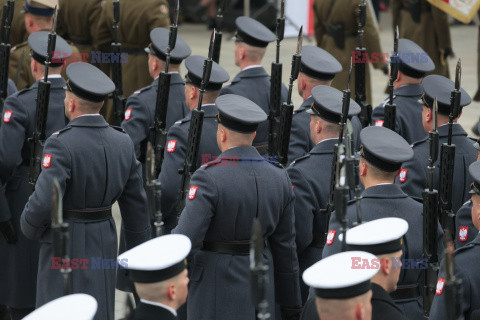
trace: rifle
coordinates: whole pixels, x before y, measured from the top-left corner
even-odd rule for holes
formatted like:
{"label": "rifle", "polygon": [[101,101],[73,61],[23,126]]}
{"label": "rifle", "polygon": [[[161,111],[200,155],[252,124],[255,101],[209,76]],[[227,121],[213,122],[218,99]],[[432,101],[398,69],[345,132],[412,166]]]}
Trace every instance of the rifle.
{"label": "rifle", "polygon": [[[2,26],[0,38],[0,61],[1,65],[0,74],[0,116],[3,112],[3,109],[6,97],[7,97],[8,81],[8,70],[10,54],[11,46],[9,42],[10,36],[10,27],[13,19],[14,9],[14,0],[8,0],[6,4],[5,3],[3,9],[2,22]],[[1,127],[1,121],[0,124]]]}
{"label": "rifle", "polygon": [[325,209],[321,209],[318,216],[325,216],[327,221],[326,230],[321,231],[321,244],[325,244],[327,237],[329,222],[331,214],[335,209],[335,199],[336,175],[337,170],[339,146],[343,144],[344,126],[347,120],[350,106],[350,98],[351,94],[350,87],[350,80],[352,68],[352,58],[351,60],[349,71],[349,77],[347,87],[343,92],[342,105],[342,114],[340,120],[339,140],[337,144],[335,144],[333,153],[332,162],[332,168],[330,182],[329,196],[327,206]]}
{"label": "rifle", "polygon": [[221,4],[218,9],[216,19],[216,30],[215,37],[214,50],[214,54],[212,58],[218,65],[219,63],[221,48],[222,39],[223,15],[227,6],[227,0],[223,0]]}
{"label": "rifle", "polygon": [[164,157],[164,152],[167,134],[166,125],[170,88],[171,78],[171,73],[169,73],[169,68],[172,50],[175,48],[177,37],[177,31],[179,12],[179,0],[176,0],[174,16],[174,22],[170,27],[169,36],[169,40],[166,52],[166,65],[165,70],[160,73],[158,81],[156,101],[155,107],[154,124],[150,129],[151,133],[151,137],[150,141],[152,141],[154,148],[155,157],[154,172],[154,176],[157,178],[160,172]]}
{"label": "rifle", "polygon": [[202,106],[203,96],[206,90],[206,86],[208,85],[211,73],[213,62],[212,56],[213,58],[215,35],[215,29],[214,29],[211,36],[208,59],[204,61],[203,72],[198,104],[197,108],[191,111],[191,119],[188,136],[187,145],[187,150],[183,168],[178,171],[182,176],[182,180],[177,208],[178,218],[179,218],[182,211],[185,206],[185,198],[189,191],[188,189],[190,184],[191,177],[196,169],[204,117],[204,110],[202,110]]}
{"label": "rifle", "polygon": [[438,156],[438,151],[439,135],[437,129],[437,118],[438,106],[437,99],[435,97],[433,107],[433,129],[429,134],[430,153],[428,169],[429,178],[428,181],[428,188],[423,191],[423,258],[428,260],[428,268],[424,270],[423,307],[425,320],[429,319],[429,314],[433,299],[436,293],[436,284],[439,267],[437,251],[437,235],[438,213],[438,191],[434,189],[434,174],[435,168],[434,164],[437,160]]}
{"label": "rifle", "polygon": [[281,5],[281,13],[279,18],[277,18],[276,31],[276,58],[275,62],[272,62],[271,71],[271,78],[269,116],[268,153],[270,157],[274,157],[278,155],[280,128],[281,99],[282,79],[282,63],[280,63],[280,44],[284,37],[285,23],[285,17],[284,13],[285,7],[285,1],[282,0]]}
{"label": "rifle", "polygon": [[345,137],[346,153],[345,163],[346,171],[346,177],[348,184],[349,190],[354,192],[355,196],[356,208],[356,216],[357,220],[353,222],[353,226],[356,226],[362,223],[361,216],[361,190],[359,175],[359,165],[357,160],[354,155],[355,153],[354,131],[350,120],[347,120],[347,128]]}
{"label": "rifle", "polygon": [[[338,147],[336,169],[336,178],[334,196],[334,200],[336,216],[337,221],[341,224],[340,233],[343,234],[342,245],[342,252],[346,251],[346,241],[347,221],[346,216],[347,204],[349,196],[349,188],[346,183],[345,156],[345,148],[343,144],[339,144]],[[347,145],[347,149],[349,148]]]}
{"label": "rifle", "polygon": [[120,4],[119,0],[113,0],[113,13],[114,17],[113,22],[114,40],[111,44],[111,50],[114,57],[117,57],[116,62],[112,64],[112,79],[115,85],[115,90],[113,93],[114,117],[114,125],[119,126],[124,119],[124,111],[126,100],[123,96],[122,75],[122,71],[120,59],[121,51],[121,45],[118,41],[118,25],[120,17]]}
{"label": "rifle", "polygon": [[65,296],[72,293],[70,278],[71,273],[69,251],[69,232],[68,230],[69,224],[63,221],[63,216],[62,193],[58,180],[54,177],[53,181],[52,194],[52,220],[51,227],[53,235],[54,258],[61,258],[62,267],[60,268],[63,279],[63,295]]}
{"label": "rifle", "polygon": [[[358,63],[357,61],[355,64],[355,101],[359,104],[361,108],[361,112],[358,116],[363,128],[369,126],[371,122],[372,112],[372,106],[367,104],[366,91],[366,61]],[[364,28],[366,24],[366,0],[362,0],[359,6],[358,40],[358,46],[355,50],[356,52],[356,56],[364,57],[366,53],[366,49],[363,45],[363,40]]]}
{"label": "rifle", "polygon": [[440,166],[439,194],[441,210],[442,228],[449,230],[453,237],[455,236],[455,214],[452,209],[452,198],[453,180],[455,160],[455,146],[452,142],[453,121],[458,115],[460,111],[460,104],[461,94],[460,90],[461,72],[461,62],[459,58],[456,68],[455,88],[451,93],[451,102],[448,127],[448,138],[447,143],[443,143],[441,147]]}
{"label": "rifle", "polygon": [[446,230],[445,237],[445,248],[444,255],[446,276],[445,283],[445,295],[446,307],[447,319],[452,320],[463,320],[464,318],[462,309],[463,293],[462,279],[455,277],[454,256],[454,245],[450,234],[448,230]]}
{"label": "rifle", "polygon": [[399,64],[398,57],[398,43],[399,31],[397,25],[394,35],[394,51],[390,63],[390,78],[388,87],[389,89],[389,99],[388,103],[384,106],[384,124],[383,126],[394,131],[396,130],[396,106],[394,102],[394,82],[398,75]]}
{"label": "rifle", "polygon": [[36,102],[35,129],[34,128],[33,138],[29,138],[32,148],[32,152],[30,164],[29,178],[30,190],[32,194],[35,189],[35,185],[41,170],[41,165],[43,154],[43,150],[46,138],[46,125],[48,112],[50,89],[51,83],[48,79],[48,73],[52,58],[52,54],[55,49],[56,41],[57,5],[55,7],[54,19],[51,32],[48,36],[48,46],[45,63],[45,71],[44,78],[39,81]]}
{"label": "rifle", "polygon": [[269,268],[268,265],[263,263],[263,259],[264,243],[261,226],[258,218],[255,218],[253,223],[251,240],[250,245],[250,265],[251,287],[251,297],[256,310],[256,319],[270,319],[270,315],[268,311],[269,304],[267,298],[267,289],[269,281],[268,272]]}
{"label": "rifle", "polygon": [[145,186],[147,198],[147,209],[151,218],[154,219],[154,224],[157,238],[162,235],[162,230],[163,222],[161,208],[160,203],[161,193],[160,184],[156,177],[158,176],[154,175],[155,167],[155,153],[150,142],[149,141],[147,145],[146,166],[146,186]]}
{"label": "rifle", "polygon": [[293,107],[292,99],[293,83],[298,77],[299,72],[300,68],[301,59],[301,55],[303,36],[303,25],[300,29],[297,42],[297,47],[296,52],[292,58],[292,66],[291,70],[288,94],[287,101],[281,105],[279,130],[278,151],[279,163],[286,166],[288,159],[288,155],[290,139],[291,127],[294,105]]}

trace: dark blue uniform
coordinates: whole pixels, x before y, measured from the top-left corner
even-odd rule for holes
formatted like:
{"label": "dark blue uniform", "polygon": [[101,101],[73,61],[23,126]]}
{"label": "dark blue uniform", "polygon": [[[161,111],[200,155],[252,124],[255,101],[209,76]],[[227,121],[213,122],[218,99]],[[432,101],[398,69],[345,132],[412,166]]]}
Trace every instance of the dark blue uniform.
{"label": "dark blue uniform", "polygon": [[274,295],[279,305],[287,307],[299,306],[301,302],[298,273],[298,263],[296,251],[293,207],[295,198],[287,172],[267,162],[252,146],[232,147],[221,154],[217,160],[201,167],[193,175],[186,205],[180,217],[179,225],[172,232],[187,235],[192,242],[192,261],[190,265],[190,284],[187,308],[189,319],[208,320],[228,319],[235,320],[254,319],[255,313],[250,294],[250,274],[248,249],[246,254],[227,254],[206,250],[206,243],[249,243],[251,236],[252,224],[255,217],[259,219],[265,240],[268,244],[264,251],[265,262],[270,266],[270,282],[268,286],[268,297],[271,315],[274,320]]}
{"label": "dark blue uniform", "polygon": [[[411,144],[417,141],[424,139],[426,135],[422,122],[422,104],[418,102],[424,92],[421,84],[411,84],[398,87],[394,92],[394,102],[396,105],[396,132],[402,136],[407,142]],[[384,116],[384,108],[389,99],[387,98],[384,103],[378,106],[373,110],[372,117],[372,125],[383,126]]]}
{"label": "dark blue uniform", "polygon": [[455,248],[459,248],[471,242],[477,236],[478,232],[472,221],[472,216],[471,212],[473,205],[472,201],[470,200],[465,203],[462,206],[456,213],[455,225],[457,229],[455,239]]}
{"label": "dark blue uniform", "polygon": [[[456,146],[455,157],[455,165],[453,179],[453,194],[452,198],[453,206],[453,211],[456,212],[466,201],[470,199],[469,190],[470,184],[472,180],[468,173],[468,166],[477,160],[477,151],[473,146],[471,140],[467,138],[467,134],[460,124],[454,124],[452,142]],[[422,193],[428,184],[428,170],[427,170],[429,155],[429,145],[428,138],[426,138],[413,144],[414,158],[406,162],[402,166],[402,170],[396,179],[396,183],[399,183],[404,192],[413,197],[422,197]],[[448,125],[443,125],[438,128],[439,136],[439,156],[435,166],[435,170],[434,185],[438,186],[439,178],[440,145],[447,142],[448,134]]]}
{"label": "dark blue uniform", "polygon": [[136,308],[132,319],[135,320],[174,320],[178,318],[168,310],[159,306],[154,305],[141,302]]}
{"label": "dark blue uniform", "polygon": [[[161,205],[165,226],[165,230],[168,234],[175,226],[177,221],[177,207],[179,194],[181,186],[182,176],[178,173],[178,169],[182,169],[186,154],[188,135],[191,119],[191,113],[188,116],[174,124],[170,129],[167,136],[167,145],[165,149],[162,170],[159,176],[162,192]],[[201,109],[205,111],[197,165],[197,169],[201,165],[213,160],[221,153],[216,143],[217,127],[215,120],[218,110],[214,104],[203,105]]]}
{"label": "dark blue uniform", "polygon": [[[158,76],[151,85],[137,91],[129,97],[127,101],[124,121],[122,123],[122,127],[130,136],[134,143],[136,155],[142,164],[144,170],[146,155],[146,148],[154,121],[158,83]],[[169,96],[166,125],[167,130],[177,121],[186,117],[189,112],[185,102],[185,84],[179,73],[173,73],[171,77],[170,91]]]}
{"label": "dark blue uniform", "polygon": [[[36,102],[38,87],[38,81],[29,88],[16,93],[6,99],[0,132],[0,173],[1,179],[5,184],[5,194],[8,205],[0,214],[0,221],[5,221],[11,218],[18,237],[18,242],[14,244],[7,244],[3,238],[0,239],[0,260],[5,262],[0,265],[0,302],[15,308],[31,308],[35,306],[35,299],[39,243],[26,238],[20,230],[20,216],[30,194],[30,189],[28,181],[29,167],[31,155],[31,145],[26,139],[33,137],[35,126]],[[49,78],[51,85],[46,130],[47,138],[54,132],[63,128],[67,122],[64,111],[65,88],[66,84],[64,78]]]}
{"label": "dark blue uniform", "polygon": [[[461,306],[462,314],[466,320],[475,318],[471,317],[473,310],[480,309],[480,274],[478,271],[478,262],[480,258],[480,235],[477,235],[473,241],[460,248],[455,251],[455,277],[462,279],[463,299]],[[445,299],[445,268],[444,263],[442,263],[436,288],[436,292],[430,312],[430,318],[438,320],[447,319],[446,308],[446,304],[454,302]]]}
{"label": "dark blue uniform", "polygon": [[[236,94],[245,97],[260,106],[266,114],[269,114],[270,106],[270,77],[263,67],[253,67],[242,71],[234,78],[229,86],[225,86],[221,91],[220,95],[229,94]],[[268,120],[259,125],[256,136],[254,140],[254,146],[263,145],[268,144]],[[287,99],[288,92],[286,87],[282,85],[281,103],[285,102]]]}
{"label": "dark blue uniform", "polygon": [[[300,270],[300,274],[316,262],[322,259],[322,249],[319,244],[313,242],[315,234],[326,233],[327,225],[326,217],[322,217],[318,219],[321,209],[326,209],[330,190],[330,182],[334,145],[338,143],[338,139],[328,139],[319,143],[306,155],[296,160],[288,167],[287,172],[292,182],[296,198],[294,207],[295,215],[296,241]],[[305,302],[308,296],[308,287],[301,281],[302,300]]]}
{"label": "dark blue uniform", "polygon": [[53,268],[52,260],[54,256],[51,229],[51,194],[53,177],[58,179],[63,195],[63,204],[64,212],[80,212],[81,216],[78,220],[64,219],[69,223],[70,255],[71,259],[88,259],[87,269],[79,268],[73,270],[71,275],[74,293],[80,292],[88,293],[97,299],[99,307],[95,319],[114,319],[115,278],[117,249],[117,236],[115,223],[111,215],[94,220],[89,217],[91,211],[107,209],[118,201],[124,224],[124,230],[127,246],[131,248],[149,239],[151,234],[149,220],[146,209],[146,198],[142,180],[140,163],[136,159],[133,143],[129,137],[122,129],[110,127],[103,117],[97,114],[77,117],[70,122],[67,127],[51,136],[46,141],[41,173],[37,182],[35,191],[26,205],[21,217],[21,229],[29,239],[41,241],[39,262],[37,292],[37,307],[63,295],[61,270]]}
{"label": "dark blue uniform", "polygon": [[[409,229],[405,237],[405,246],[403,258],[408,259],[422,259],[422,250],[423,220],[422,213],[423,209],[422,204],[409,197],[402,191],[398,185],[392,184],[380,184],[369,188],[364,191],[362,195],[361,206],[361,214],[363,222],[388,217],[396,217],[404,219],[408,222]],[[418,296],[413,298],[394,301],[402,310],[408,319],[421,319],[423,316],[423,311],[420,287],[422,283],[422,270],[411,265],[407,266],[404,262],[404,268],[401,272],[398,284],[398,289],[412,287],[418,287]],[[327,257],[341,251],[341,243],[338,239],[340,225],[337,221],[336,214],[337,213],[333,212],[330,220],[327,244],[323,251],[323,258]],[[356,205],[353,200],[348,205],[346,218],[348,222],[348,227],[352,227],[352,223],[356,220]],[[438,233],[439,254],[444,251],[442,243],[443,233],[439,224]]]}

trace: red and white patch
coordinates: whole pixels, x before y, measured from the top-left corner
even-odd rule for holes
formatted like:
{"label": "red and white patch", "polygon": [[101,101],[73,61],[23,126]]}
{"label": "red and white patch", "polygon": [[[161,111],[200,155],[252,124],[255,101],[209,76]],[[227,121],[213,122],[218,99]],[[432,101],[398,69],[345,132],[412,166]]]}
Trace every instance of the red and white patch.
{"label": "red and white patch", "polygon": [[445,283],[445,279],[439,278],[436,286],[436,295],[441,295],[444,289]]}
{"label": "red and white patch", "polygon": [[5,111],[3,119],[4,122],[6,123],[10,122],[13,112],[11,111],[7,111],[9,110]]}
{"label": "red and white patch", "polygon": [[130,119],[132,114],[132,109],[130,108],[126,110],[125,113],[125,119],[126,121]]}
{"label": "red and white patch", "polygon": [[468,238],[468,235],[469,227],[465,226],[460,226],[458,235],[461,242],[466,242]]}
{"label": "red and white patch", "polygon": [[327,245],[331,245],[333,242],[335,237],[336,231],[334,230],[329,230],[327,237],[326,245],[327,243]]}
{"label": "red and white patch", "polygon": [[194,186],[191,186],[189,190],[188,197],[189,200],[193,200],[195,198],[197,190],[198,190],[198,187]]}
{"label": "red and white patch", "polygon": [[168,153],[172,153],[174,152],[176,148],[177,140],[169,140],[167,146],[167,151]]}
{"label": "red and white patch", "polygon": [[406,181],[407,177],[407,175],[408,169],[401,169],[399,173],[399,180],[402,184],[403,183]]}
{"label": "red and white patch", "polygon": [[42,166],[45,168],[51,167],[50,166],[51,164],[51,160],[52,156],[48,154],[45,154],[42,162]]}
{"label": "red and white patch", "polygon": [[384,123],[384,120],[376,120],[375,122],[375,126],[383,127]]}

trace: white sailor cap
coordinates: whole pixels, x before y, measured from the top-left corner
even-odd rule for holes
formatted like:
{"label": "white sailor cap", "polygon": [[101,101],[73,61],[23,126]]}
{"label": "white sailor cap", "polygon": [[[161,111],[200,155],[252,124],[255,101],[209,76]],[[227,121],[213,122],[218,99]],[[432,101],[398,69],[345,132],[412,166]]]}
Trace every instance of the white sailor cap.
{"label": "white sailor cap", "polygon": [[[375,255],[379,255],[396,252],[403,249],[403,237],[407,232],[409,227],[408,222],[401,218],[389,217],[366,222],[346,231],[346,242],[348,250],[356,250],[365,251]],[[341,242],[343,239],[343,234],[340,234],[339,239]]]}
{"label": "white sailor cap", "polygon": [[147,283],[160,282],[171,278],[181,273],[186,267],[186,259],[191,249],[191,242],[189,238],[184,235],[178,234],[171,234],[155,238],[137,246],[125,252],[118,257],[118,262],[121,267],[129,270],[129,273],[134,282]]}
{"label": "white sailor cap", "polygon": [[97,312],[97,302],[95,298],[86,294],[80,293],[78,294],[73,294],[61,297],[50,302],[42,306],[23,318],[25,320],[62,320],[66,319],[75,320],[92,320]]}
{"label": "white sailor cap", "polygon": [[[309,286],[313,287],[318,297],[326,299],[346,299],[355,297],[363,294],[370,290],[371,286],[370,279],[379,271],[380,263],[372,263],[377,260],[376,256],[369,253],[361,251],[346,251],[327,257],[316,263],[306,270],[303,274],[303,281]],[[361,261],[360,267],[358,261]]]}

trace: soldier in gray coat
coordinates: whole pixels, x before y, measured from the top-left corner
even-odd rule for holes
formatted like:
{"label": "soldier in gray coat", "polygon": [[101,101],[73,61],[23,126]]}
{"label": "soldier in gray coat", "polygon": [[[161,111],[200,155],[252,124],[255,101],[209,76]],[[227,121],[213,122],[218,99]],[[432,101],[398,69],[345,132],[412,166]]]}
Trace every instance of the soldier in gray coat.
{"label": "soldier in gray coat", "polygon": [[[156,28],[150,32],[151,46],[145,50],[148,52],[148,67],[151,75],[154,80],[152,84],[135,92],[128,98],[125,110],[125,117],[121,127],[130,135],[135,146],[135,150],[137,157],[142,164],[144,174],[145,170],[146,151],[147,143],[150,139],[151,129],[154,125],[158,84],[160,73],[165,71],[166,62],[166,57],[169,35],[169,30],[162,28]],[[185,84],[179,72],[182,61],[191,54],[190,46],[178,35],[175,47],[171,53],[171,57],[169,71],[172,74],[171,79],[167,112],[166,131],[177,121],[185,117],[190,112],[185,103]]]}
{"label": "soldier in gray coat", "polygon": [[[448,135],[448,124],[450,109],[450,102],[451,92],[454,88],[454,82],[447,78],[437,75],[429,75],[422,82],[424,90],[422,120],[425,132],[430,132],[433,127],[433,113],[431,108],[435,97],[437,97],[438,103],[438,110],[439,154],[442,143],[447,143]],[[469,192],[469,186],[472,181],[467,171],[467,167],[477,159],[477,153],[472,142],[468,137],[461,125],[457,123],[462,113],[454,120],[452,132],[452,143],[456,145],[455,156],[455,163],[453,181],[452,209],[455,213],[470,197]],[[413,144],[414,157],[402,165],[402,169],[396,180],[399,184],[404,192],[413,197],[421,197],[423,190],[427,187],[428,181],[428,171],[427,171],[429,152],[429,143],[427,137]],[[470,104],[471,98],[465,90],[461,89],[461,96],[460,107],[462,108]],[[435,164],[434,185],[438,185],[439,181],[439,168],[440,154]]]}
{"label": "soldier in gray coat", "polygon": [[[36,81],[31,87],[20,91],[8,97],[5,102],[3,117],[3,122],[0,128],[0,173],[1,185],[5,184],[5,189],[2,188],[0,197],[6,197],[7,203],[0,210],[0,229],[9,230],[14,238],[18,237],[18,241],[14,243],[0,239],[0,260],[5,262],[0,265],[0,303],[11,307],[13,319],[22,318],[35,307],[35,297],[37,277],[37,267],[39,243],[28,239],[20,232],[20,216],[30,194],[30,188],[28,183],[29,166],[31,158],[31,145],[28,139],[32,138],[35,130],[36,104],[39,80],[43,79],[45,71],[45,55],[47,51],[48,37],[48,32],[40,31],[30,35],[28,39],[29,44],[32,49],[31,65],[31,72]],[[60,75],[64,60],[71,56],[72,52],[70,47],[63,38],[57,35],[55,51],[62,54],[62,58],[54,57],[54,63],[50,64],[48,79],[51,83],[46,126],[46,137],[66,126],[67,120],[64,113],[65,81]]]}
{"label": "soldier in gray coat", "polygon": [[121,211],[127,248],[131,248],[149,239],[151,235],[149,220],[146,209],[146,198],[142,180],[140,163],[136,159],[133,143],[127,134],[121,128],[110,127],[99,113],[105,98],[115,87],[112,81],[96,67],[86,63],[75,63],[68,66],[67,71],[68,78],[65,105],[65,113],[70,122],[65,128],[52,134],[46,141],[41,173],[36,184],[34,192],[26,205],[21,217],[21,229],[27,238],[40,241],[40,247],[36,303],[37,307],[63,295],[62,265],[54,255],[51,230],[51,194],[53,177],[58,180],[62,191],[64,220],[69,223],[69,244],[72,271],[71,278],[74,293],[83,292],[94,296],[98,302],[99,308],[95,319],[114,319],[114,294],[117,248],[117,237],[115,224],[112,215],[112,205],[118,200]]}
{"label": "soldier in gray coat", "polygon": [[[187,143],[191,118],[190,112],[185,118],[177,122],[170,128],[167,138],[167,145],[164,152],[164,160],[159,178],[162,192],[161,205],[165,226],[165,230],[167,234],[174,228],[177,222],[177,206],[182,177],[178,172],[183,166],[187,150]],[[202,164],[206,163],[215,159],[221,153],[216,143],[217,126],[215,121],[215,117],[218,112],[217,108],[214,103],[218,96],[223,83],[227,82],[229,78],[228,73],[220,66],[214,61],[209,83],[204,94],[202,104],[202,110],[205,111],[197,164],[197,169]],[[191,110],[197,108],[199,99],[199,90],[203,73],[204,57],[195,55],[186,59],[185,65],[188,71],[187,78],[187,82],[185,91],[187,107]]]}
{"label": "soldier in gray coat", "polygon": [[[390,294],[393,299],[408,319],[421,319],[423,314],[421,288],[423,284],[422,275],[422,264],[417,261],[423,257],[422,239],[423,231],[422,204],[406,195],[397,184],[393,183],[403,163],[413,157],[413,150],[402,137],[387,128],[372,126],[362,130],[360,138],[362,144],[360,162],[360,179],[366,190],[362,193],[361,206],[361,217],[364,222],[387,217],[397,217],[408,221],[409,229],[404,238],[404,263],[396,290]],[[341,242],[339,237],[341,226],[338,220],[337,212],[333,212],[330,219],[329,229],[326,246],[323,251],[323,259],[336,253],[341,250]],[[347,207],[346,218],[348,222],[347,227],[352,227],[353,222],[357,221],[356,203],[352,200]],[[438,252],[441,253],[443,248],[442,241],[443,233],[438,223]]]}
{"label": "soldier in gray coat", "polygon": [[197,170],[192,177],[185,207],[180,217],[178,225],[172,232],[187,235],[192,242],[192,251],[190,264],[190,281],[189,296],[187,301],[188,319],[203,320],[251,320],[255,319],[255,310],[250,293],[250,281],[249,260],[251,229],[254,218],[258,218],[261,224],[264,238],[267,244],[263,255],[266,263],[270,266],[270,280],[267,292],[272,319],[274,319],[274,295],[280,307],[283,319],[296,319],[301,311],[301,302],[298,273],[298,263],[296,251],[293,207],[294,203],[294,195],[290,180],[286,172],[266,161],[252,145],[258,124],[266,120],[267,116],[257,105],[245,98],[235,95],[224,95],[215,100],[219,111],[217,141],[222,154],[214,161],[208,163]]}
{"label": "soldier in gray coat", "polygon": [[[342,111],[342,92],[332,87],[320,85],[312,90],[312,101],[311,108],[303,113],[311,118],[309,127],[314,146],[312,150],[304,156],[297,159],[288,167],[287,171],[292,182],[296,198],[294,207],[295,214],[296,242],[301,274],[309,267],[321,259],[323,246],[326,238],[321,236],[327,233],[328,220],[320,211],[326,209],[330,190],[330,181],[334,146],[338,141],[340,128],[339,124]],[[360,113],[360,106],[354,101],[350,99],[349,118]],[[308,296],[308,287],[301,281],[302,300],[304,304]]]}
{"label": "soldier in gray coat", "polygon": [[[270,77],[266,71],[261,65],[267,47],[269,43],[275,40],[275,35],[265,26],[259,22],[249,17],[238,17],[235,22],[237,29],[234,39],[235,41],[235,65],[239,67],[241,71],[232,81],[230,85],[223,88],[220,95],[235,94],[243,96],[254,102],[263,109],[265,113],[269,114],[270,106]],[[267,150],[268,138],[268,121],[265,121],[259,125],[253,145],[258,148],[261,154],[265,154]],[[282,84],[281,102],[286,102],[288,93],[286,87]]]}
{"label": "soldier in gray coat", "polygon": [[[423,77],[428,73],[433,71],[435,67],[433,62],[425,51],[411,40],[405,39],[399,39],[398,48],[398,58],[399,66],[398,75],[394,83],[394,102],[396,105],[396,132],[400,134],[410,144],[423,139],[426,135],[422,123],[422,105],[418,101],[423,94],[423,88],[421,84]],[[384,102],[373,110],[372,117],[372,124],[379,126],[383,126],[384,120],[384,107],[389,101],[388,97]]]}

